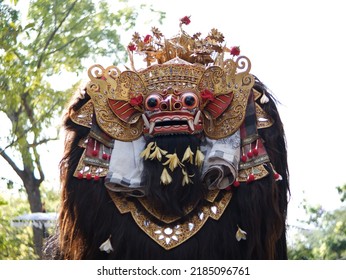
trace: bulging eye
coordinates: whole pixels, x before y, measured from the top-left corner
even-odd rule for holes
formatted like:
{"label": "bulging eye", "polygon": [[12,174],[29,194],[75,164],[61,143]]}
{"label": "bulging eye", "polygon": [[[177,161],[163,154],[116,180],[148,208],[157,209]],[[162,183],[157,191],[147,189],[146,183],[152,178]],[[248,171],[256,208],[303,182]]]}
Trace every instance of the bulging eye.
{"label": "bulging eye", "polygon": [[183,107],[189,108],[187,109],[192,109],[198,106],[198,101],[197,96],[193,93],[187,93],[182,96]]}
{"label": "bulging eye", "polygon": [[149,110],[153,110],[158,108],[160,103],[161,98],[157,95],[153,95],[149,96],[146,100],[145,105],[146,103],[146,108]]}
{"label": "bulging eye", "polygon": [[148,99],[147,102],[148,107],[153,108],[157,106],[158,102],[157,98],[152,97]]}

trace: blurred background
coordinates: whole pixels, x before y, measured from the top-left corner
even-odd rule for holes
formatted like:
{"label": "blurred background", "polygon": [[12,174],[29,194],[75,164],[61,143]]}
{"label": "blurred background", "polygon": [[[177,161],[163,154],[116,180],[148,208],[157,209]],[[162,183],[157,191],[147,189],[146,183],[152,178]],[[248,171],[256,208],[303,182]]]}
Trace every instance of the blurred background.
{"label": "blurred background", "polygon": [[190,15],[191,23],[183,29],[191,35],[197,32],[207,35],[212,28],[216,28],[224,34],[227,47],[240,46],[241,54],[249,57],[252,63],[252,72],[268,86],[278,101],[278,108],[285,127],[288,149],[291,193],[288,211],[288,240],[290,259],[342,259],[346,257],[346,172],[344,140],[346,96],[344,86],[346,58],[346,43],[343,37],[346,22],[340,0],[320,1],[299,0],[283,1],[266,0],[220,1],[148,1],[120,0],[96,1],[0,0],[0,222],[0,259],[39,259],[44,237],[49,235],[54,229],[60,191],[58,166],[63,152],[63,133],[60,129],[61,117],[71,96],[87,80],[87,70],[94,62],[106,66],[113,64],[123,67],[127,66],[126,48],[135,31],[144,36],[154,27],[158,27],[167,38],[179,32],[179,19]]}

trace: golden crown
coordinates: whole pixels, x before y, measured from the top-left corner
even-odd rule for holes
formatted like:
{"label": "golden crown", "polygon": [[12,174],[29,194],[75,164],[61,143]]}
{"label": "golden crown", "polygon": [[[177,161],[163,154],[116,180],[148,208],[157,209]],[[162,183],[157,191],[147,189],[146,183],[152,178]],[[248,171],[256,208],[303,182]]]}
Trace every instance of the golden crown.
{"label": "golden crown", "polygon": [[[90,79],[87,90],[93,100],[97,120],[101,128],[108,134],[116,139],[130,141],[142,136],[144,123],[140,117],[145,110],[145,101],[151,94],[156,92],[161,93],[171,87],[178,92],[192,90],[198,98],[201,105],[199,109],[203,112],[203,123],[205,133],[212,138],[221,138],[231,134],[238,128],[245,115],[245,111],[248,95],[254,83],[254,77],[250,74],[251,64],[249,59],[244,56],[239,56],[240,52],[239,47],[226,48],[224,37],[217,29],[212,29],[206,37],[202,38],[201,33],[197,33],[192,36],[188,35],[181,27],[190,23],[190,17],[183,17],[180,21],[180,31],[178,35],[168,39],[155,27],[151,28],[152,33],[141,37],[136,31],[128,47],[128,51],[131,65],[131,69],[121,71],[115,66],[104,68],[99,65],[92,66],[88,72]],[[136,70],[134,63],[134,54],[145,55],[146,69]],[[202,99],[205,92],[212,95],[210,99],[219,98],[213,101],[215,106],[206,106],[208,102]],[[229,94],[233,106],[224,106],[222,97]],[[212,110],[220,106],[219,113],[212,113]]]}
{"label": "golden crown", "polygon": [[[176,57],[178,57],[190,63],[199,63],[205,65],[216,62],[220,56],[225,52],[231,52],[237,56],[239,53],[239,47],[234,47],[232,50],[227,48],[223,45],[224,41],[224,35],[216,29],[214,27],[205,38],[201,38],[201,33],[196,33],[192,36],[186,33],[182,28],[183,25],[188,25],[190,22],[190,17],[186,16],[180,19],[180,30],[179,34],[170,39],[166,39],[159,29],[154,26],[151,30],[152,34],[147,34],[145,37],[141,36],[136,32],[133,36],[132,41],[128,46],[131,63],[133,60],[133,52],[136,51],[137,53],[144,54],[147,65],[148,66],[155,62],[162,64]],[[133,71],[134,69],[134,65],[132,65]]]}

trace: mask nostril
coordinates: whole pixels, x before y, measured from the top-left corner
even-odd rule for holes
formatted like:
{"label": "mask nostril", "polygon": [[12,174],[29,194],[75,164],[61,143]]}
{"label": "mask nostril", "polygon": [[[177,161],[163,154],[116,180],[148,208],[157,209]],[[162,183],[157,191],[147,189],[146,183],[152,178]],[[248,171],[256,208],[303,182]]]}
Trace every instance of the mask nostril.
{"label": "mask nostril", "polygon": [[164,111],[168,109],[168,107],[167,103],[164,103],[164,102],[160,104],[160,108],[163,112]]}
{"label": "mask nostril", "polygon": [[176,102],[174,105],[174,109],[176,109],[177,110],[182,108],[182,106],[181,102]]}

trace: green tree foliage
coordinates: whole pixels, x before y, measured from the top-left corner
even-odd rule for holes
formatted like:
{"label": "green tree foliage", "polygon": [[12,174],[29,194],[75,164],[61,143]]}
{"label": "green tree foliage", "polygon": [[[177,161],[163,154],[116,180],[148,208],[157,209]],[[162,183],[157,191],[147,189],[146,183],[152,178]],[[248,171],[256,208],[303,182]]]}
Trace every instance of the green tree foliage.
{"label": "green tree foliage", "polygon": [[23,201],[23,199],[6,199],[0,195],[0,259],[5,260],[32,259],[38,258],[34,251],[32,241],[32,231],[26,227],[25,229],[12,227],[11,224],[11,219],[15,217],[21,213],[25,213],[29,210],[26,201]]}
{"label": "green tree foliage", "polygon": [[[327,211],[322,208],[322,206],[318,206],[314,207],[309,205],[305,201],[303,206],[309,218],[308,220],[303,222],[305,229],[300,228],[295,236],[293,242],[289,247],[289,259],[330,259],[346,259],[346,206],[342,204],[340,208],[333,211]],[[341,196],[341,201],[344,202],[346,194],[346,185],[336,188]]]}
{"label": "green tree foliage", "polygon": [[[0,260],[22,260],[37,259],[40,257],[35,253],[32,235],[34,235],[30,226],[22,227],[16,227],[12,226],[11,221],[16,217],[20,215],[29,213],[30,211],[25,195],[22,192],[19,196],[18,194],[7,195],[6,200],[4,195],[0,195]],[[48,212],[52,212],[56,211],[59,200],[59,195],[56,190],[50,189],[42,188],[42,199],[47,206],[46,211]],[[46,230],[48,234],[52,233],[54,228],[53,227]]]}
{"label": "green tree foliage", "polygon": [[[65,71],[77,74],[84,69],[83,59],[93,57],[106,56],[112,58],[111,62],[118,61],[124,59],[125,49],[120,43],[120,35],[119,30],[124,31],[133,27],[138,13],[135,8],[126,5],[126,1],[119,1],[120,8],[114,12],[110,11],[106,1],[78,0],[37,0],[31,1],[26,15],[21,15],[16,7],[9,6],[0,0],[0,110],[10,123],[8,134],[1,133],[0,146],[0,155],[19,177],[27,194],[31,212],[39,212],[43,209],[40,186],[45,179],[39,148],[50,141],[58,138],[58,130],[50,128],[57,126],[54,122],[61,113],[67,101],[76,89],[75,85],[64,91],[58,90],[52,87],[49,81],[49,77],[56,76]],[[42,236],[34,228],[34,240],[36,252],[40,252],[42,245]],[[12,1],[20,6],[21,1]],[[60,83],[66,82],[62,79]]]}

